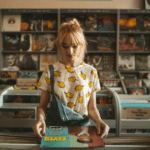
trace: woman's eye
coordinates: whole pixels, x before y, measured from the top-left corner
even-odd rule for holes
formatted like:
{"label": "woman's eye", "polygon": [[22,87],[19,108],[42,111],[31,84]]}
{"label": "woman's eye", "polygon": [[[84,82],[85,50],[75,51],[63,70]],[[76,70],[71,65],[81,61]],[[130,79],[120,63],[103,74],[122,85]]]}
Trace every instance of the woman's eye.
{"label": "woman's eye", "polygon": [[78,47],[74,45],[73,48],[77,48]]}
{"label": "woman's eye", "polygon": [[68,46],[62,45],[63,48],[66,49],[68,48]]}

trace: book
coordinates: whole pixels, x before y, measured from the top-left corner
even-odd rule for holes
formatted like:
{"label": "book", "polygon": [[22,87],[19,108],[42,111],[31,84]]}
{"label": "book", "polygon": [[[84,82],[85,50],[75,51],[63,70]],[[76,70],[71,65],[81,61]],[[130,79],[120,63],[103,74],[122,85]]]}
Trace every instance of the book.
{"label": "book", "polygon": [[6,51],[20,51],[20,34],[15,34],[11,33],[13,34],[4,34],[3,37],[3,50]]}
{"label": "book", "polygon": [[105,54],[103,56],[103,63],[104,71],[114,71],[115,69],[115,55]]}
{"label": "book", "polygon": [[45,43],[45,51],[56,51],[56,44],[55,46],[56,35],[54,34],[44,34],[43,37],[44,35]]}
{"label": "book", "polygon": [[3,15],[3,25],[2,30],[5,31],[20,31],[21,17],[21,15]]}
{"label": "book", "polygon": [[97,36],[86,36],[87,46],[87,51],[97,51],[97,47],[98,41],[97,40]]}
{"label": "book", "polygon": [[105,145],[101,137],[97,133],[96,127],[95,126],[91,126],[73,127],[68,127],[54,126],[50,126],[46,128],[46,135],[44,136],[42,136],[40,148],[80,148],[97,147],[104,147]]}
{"label": "book", "polygon": [[115,37],[116,39],[115,35],[111,34],[107,34],[99,36],[97,38],[97,49],[100,51],[115,51],[116,47],[116,45],[115,40],[116,42]]}
{"label": "book", "polygon": [[38,78],[38,72],[34,71],[19,71],[18,74],[18,78]]}
{"label": "book", "polygon": [[87,16],[86,14],[85,21],[84,31],[97,31],[97,14],[88,14]]}
{"label": "book", "polygon": [[142,85],[142,80],[140,79],[123,79],[123,81],[125,85],[125,86],[132,87],[141,87]]}
{"label": "book", "polygon": [[147,92],[146,87],[126,87],[127,91],[128,94],[131,95],[143,95],[147,94]]}
{"label": "book", "polygon": [[37,70],[38,68],[38,55],[36,54],[20,54],[19,56],[20,66],[19,64],[20,70]]}
{"label": "book", "polygon": [[118,62],[119,68],[119,70],[129,70],[127,71],[131,70],[135,70],[135,55],[131,54],[119,54],[119,62],[118,60],[119,64]]}
{"label": "book", "polygon": [[32,37],[32,46],[31,46],[33,51],[45,51],[45,49],[46,43],[44,42],[46,42],[44,36],[39,34],[33,34]]}
{"label": "book", "polygon": [[101,71],[97,72],[99,73],[99,78],[102,79],[119,79],[119,75],[115,72],[113,71]]}
{"label": "book", "polygon": [[56,31],[57,29],[57,15],[53,14],[44,14],[43,16],[43,20],[42,24],[43,28],[43,31]]}
{"label": "book", "polygon": [[48,65],[52,64],[58,61],[58,58],[56,54],[51,54],[49,55],[45,54],[41,54],[40,57],[40,70],[43,71],[44,71],[44,69],[48,67]]}
{"label": "book", "polygon": [[10,71],[0,71],[0,78],[7,78],[16,79],[17,77],[17,72],[12,71],[14,72]]}
{"label": "book", "polygon": [[5,71],[18,71],[19,69],[19,55],[17,54],[10,54],[12,53],[3,55],[3,66],[2,70]]}
{"label": "book", "polygon": [[138,71],[149,71],[150,67],[150,55],[136,55],[135,58],[135,69]]}
{"label": "book", "polygon": [[100,55],[86,55],[85,60],[87,64],[91,65],[97,69],[98,70],[103,70],[103,63],[102,56]]}
{"label": "book", "polygon": [[116,16],[108,14],[102,14],[98,15],[97,19],[98,17],[97,21],[98,27],[98,31],[115,31],[116,29]]}
{"label": "book", "polygon": [[17,86],[37,86],[37,79],[35,78],[25,79],[27,78],[17,78]]}
{"label": "book", "polygon": [[35,103],[39,103],[40,99],[40,96],[29,96],[23,95],[25,96],[21,95],[3,95],[3,101],[4,105],[6,103],[31,103],[31,104]]}
{"label": "book", "polygon": [[33,51],[31,50],[32,40],[32,35],[30,34],[21,34],[21,40],[20,47],[20,51]]}

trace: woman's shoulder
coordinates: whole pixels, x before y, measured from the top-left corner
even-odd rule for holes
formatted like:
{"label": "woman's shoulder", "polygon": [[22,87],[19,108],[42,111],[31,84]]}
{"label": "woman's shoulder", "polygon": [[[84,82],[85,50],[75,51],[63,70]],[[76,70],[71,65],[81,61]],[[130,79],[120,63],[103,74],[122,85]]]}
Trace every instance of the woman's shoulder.
{"label": "woman's shoulder", "polygon": [[84,68],[86,69],[97,70],[96,68],[89,64],[85,63],[84,64]]}

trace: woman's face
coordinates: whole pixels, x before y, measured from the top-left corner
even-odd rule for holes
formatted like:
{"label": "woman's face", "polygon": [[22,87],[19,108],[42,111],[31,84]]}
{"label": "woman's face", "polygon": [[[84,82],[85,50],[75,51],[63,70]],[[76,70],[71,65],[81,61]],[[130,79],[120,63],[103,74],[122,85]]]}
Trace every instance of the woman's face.
{"label": "woman's face", "polygon": [[15,61],[16,61],[15,57],[12,55],[8,55],[7,58],[8,66],[12,66],[15,65]]}
{"label": "woman's face", "polygon": [[81,49],[81,45],[77,45],[74,43],[73,42],[70,35],[66,36],[68,37],[65,37],[62,43],[61,47],[63,59],[68,62],[71,63],[71,61],[75,61],[79,59],[81,56],[80,57]]}
{"label": "woman's face", "polygon": [[46,42],[46,50],[49,51],[53,50],[55,46],[55,39],[56,39],[55,35],[49,34],[50,35],[45,35],[46,37],[45,36]]}

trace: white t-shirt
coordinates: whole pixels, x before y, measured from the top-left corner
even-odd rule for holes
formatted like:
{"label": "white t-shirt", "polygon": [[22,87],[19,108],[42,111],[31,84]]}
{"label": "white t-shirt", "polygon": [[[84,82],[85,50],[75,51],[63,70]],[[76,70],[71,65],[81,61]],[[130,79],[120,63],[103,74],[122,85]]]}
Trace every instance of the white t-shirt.
{"label": "white t-shirt", "polygon": [[[87,105],[89,101],[91,92],[98,91],[101,89],[97,73],[97,71],[94,67],[83,62],[82,63],[82,64],[76,67],[70,67],[59,62],[57,62],[53,64],[54,70],[54,91],[58,98],[65,104],[76,112],[83,116],[84,115],[88,116]],[[50,78],[50,72],[49,67],[45,69],[38,83],[38,87],[43,90],[46,91],[51,91]]]}

